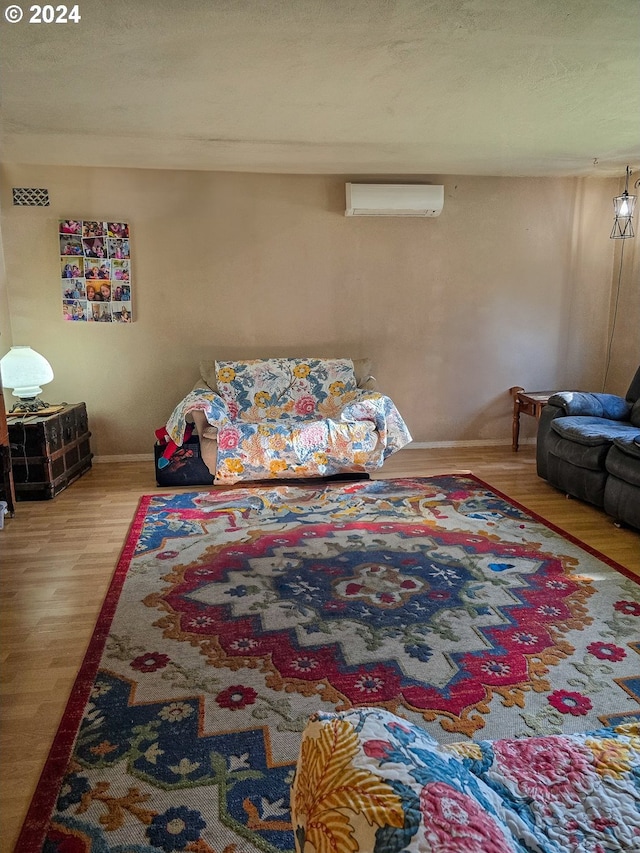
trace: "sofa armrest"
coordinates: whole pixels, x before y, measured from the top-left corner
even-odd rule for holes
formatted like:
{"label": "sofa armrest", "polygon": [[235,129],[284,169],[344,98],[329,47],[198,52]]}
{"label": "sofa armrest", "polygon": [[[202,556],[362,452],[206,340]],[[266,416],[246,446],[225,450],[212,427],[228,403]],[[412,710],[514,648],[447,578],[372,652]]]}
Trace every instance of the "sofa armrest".
{"label": "sofa armrest", "polygon": [[377,381],[375,376],[369,374],[358,381],[358,390],[369,391],[377,391]]}
{"label": "sofa armrest", "polygon": [[623,421],[629,419],[632,405],[620,396],[609,394],[566,391],[552,395],[548,403],[562,409],[564,415],[600,417],[615,420]]}
{"label": "sofa armrest", "polygon": [[166,430],[169,436],[178,446],[182,446],[183,436],[188,422],[194,423],[194,414],[199,411],[203,413],[208,424],[218,426],[231,420],[231,415],[224,399],[217,393],[200,384],[189,393],[175,408],[166,424]]}
{"label": "sofa armrest", "polygon": [[543,408],[538,423],[536,445],[536,464],[537,474],[543,479],[547,480],[548,462],[548,446],[551,429],[551,422],[557,417],[565,416],[566,412],[562,405],[556,405],[551,401],[563,395],[552,395],[548,403]]}
{"label": "sofa armrest", "polygon": [[602,417],[610,420],[625,421],[630,419],[632,405],[619,396],[607,394],[568,391],[555,394],[550,397],[547,405],[543,408],[538,424],[536,454],[537,474],[544,479],[548,479],[547,474],[549,437],[551,433],[551,421],[558,417],[572,416]]}

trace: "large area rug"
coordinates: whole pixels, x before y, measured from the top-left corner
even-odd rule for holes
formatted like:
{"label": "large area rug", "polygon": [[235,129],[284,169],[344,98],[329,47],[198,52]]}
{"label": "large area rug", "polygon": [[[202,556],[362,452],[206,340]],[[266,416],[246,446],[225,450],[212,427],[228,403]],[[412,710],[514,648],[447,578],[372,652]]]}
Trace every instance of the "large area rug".
{"label": "large area rug", "polygon": [[202,853],[290,850],[293,846],[288,797],[303,728],[313,711],[380,706],[422,725],[441,742],[583,731],[640,717],[640,589],[633,576],[515,504],[472,476],[442,476],[429,479],[378,480],[316,486],[275,486],[143,497],[91,644],[18,844],[18,851],[128,853],[185,850]]}

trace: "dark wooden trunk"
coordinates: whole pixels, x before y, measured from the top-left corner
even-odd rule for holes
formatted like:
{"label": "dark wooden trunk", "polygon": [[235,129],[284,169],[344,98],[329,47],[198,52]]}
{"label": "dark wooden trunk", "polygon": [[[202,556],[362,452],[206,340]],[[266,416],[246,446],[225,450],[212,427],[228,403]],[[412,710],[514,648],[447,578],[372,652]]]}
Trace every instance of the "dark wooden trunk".
{"label": "dark wooden trunk", "polygon": [[90,435],[85,403],[80,403],[66,406],[56,414],[39,416],[34,415],[9,422],[9,434],[12,466],[17,500],[42,500],[51,499],[84,473],[91,468]]}

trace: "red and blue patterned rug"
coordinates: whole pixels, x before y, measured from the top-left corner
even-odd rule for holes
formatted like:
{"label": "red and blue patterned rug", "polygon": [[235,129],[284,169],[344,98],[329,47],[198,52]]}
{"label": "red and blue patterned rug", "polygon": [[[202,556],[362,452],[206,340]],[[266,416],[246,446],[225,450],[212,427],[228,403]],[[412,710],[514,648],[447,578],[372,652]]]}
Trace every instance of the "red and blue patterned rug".
{"label": "red and blue patterned rug", "polygon": [[472,476],[442,476],[429,479],[377,480],[317,486],[275,486],[143,497],[91,644],[19,841],[18,851],[129,853],[238,853],[293,849],[288,793],[303,729],[313,711],[381,706],[422,725],[441,742],[583,731],[640,717],[640,587],[632,575],[523,509]]}

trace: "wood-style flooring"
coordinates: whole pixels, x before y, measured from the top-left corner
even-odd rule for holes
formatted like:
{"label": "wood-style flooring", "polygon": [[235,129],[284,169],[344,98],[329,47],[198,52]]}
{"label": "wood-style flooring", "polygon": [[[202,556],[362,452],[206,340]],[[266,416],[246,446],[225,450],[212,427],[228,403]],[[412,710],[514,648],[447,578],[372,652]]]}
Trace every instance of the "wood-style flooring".
{"label": "wood-style flooring", "polygon": [[[156,487],[152,461],[98,465],[51,501],[18,503],[15,518],[6,518],[4,529],[0,531],[0,759],[1,763],[0,816],[0,851],[12,850],[90,637],[141,494],[173,490]],[[617,528],[604,513],[577,500],[570,500],[537,477],[532,446],[524,446],[517,454],[505,447],[400,451],[388,460],[379,477],[428,476],[439,473],[470,472],[599,551],[640,575],[640,533]]]}

